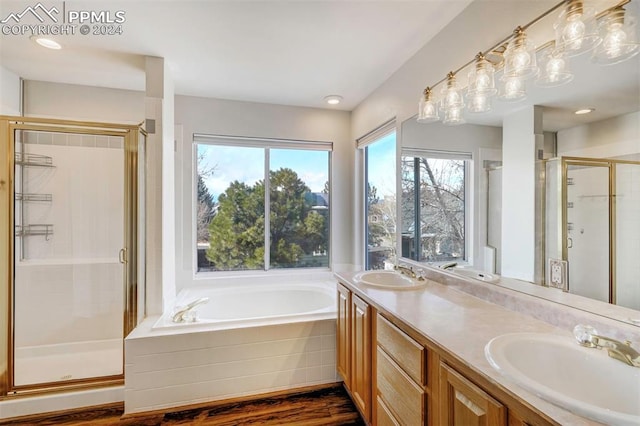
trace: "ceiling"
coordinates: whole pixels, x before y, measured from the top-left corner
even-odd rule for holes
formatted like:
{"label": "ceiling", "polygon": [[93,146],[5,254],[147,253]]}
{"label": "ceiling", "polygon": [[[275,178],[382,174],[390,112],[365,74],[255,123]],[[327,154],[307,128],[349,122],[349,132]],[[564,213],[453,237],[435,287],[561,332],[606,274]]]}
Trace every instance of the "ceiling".
{"label": "ceiling", "polygon": [[[63,45],[62,50],[56,51],[40,47],[24,35],[0,35],[0,64],[25,79],[138,90],[144,90],[144,55],[164,57],[169,65],[177,94],[290,105],[327,108],[322,98],[335,93],[345,98],[337,109],[352,110],[469,4],[472,0],[374,1],[320,1],[300,0],[278,1],[53,1],[41,0],[44,7],[55,7],[68,13],[73,10],[125,12],[126,21],[122,25],[123,35],[66,35],[53,37]],[[37,1],[4,1],[0,2],[0,20],[35,5]],[[21,23],[37,23],[34,17],[27,14]]]}

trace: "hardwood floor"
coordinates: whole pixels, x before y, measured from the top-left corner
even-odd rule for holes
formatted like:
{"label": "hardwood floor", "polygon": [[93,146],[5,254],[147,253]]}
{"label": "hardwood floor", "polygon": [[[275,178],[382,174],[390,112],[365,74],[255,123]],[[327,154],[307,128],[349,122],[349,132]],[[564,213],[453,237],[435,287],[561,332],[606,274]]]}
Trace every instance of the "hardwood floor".
{"label": "hardwood floor", "polygon": [[166,413],[154,414],[147,416],[129,416],[122,419],[123,410],[122,405],[92,410],[62,413],[0,422],[3,425],[53,425],[76,426],[105,426],[110,425],[133,426],[180,425],[251,426],[264,425],[294,425],[305,426],[328,425],[365,425],[342,385],[333,387],[254,400],[226,403]]}

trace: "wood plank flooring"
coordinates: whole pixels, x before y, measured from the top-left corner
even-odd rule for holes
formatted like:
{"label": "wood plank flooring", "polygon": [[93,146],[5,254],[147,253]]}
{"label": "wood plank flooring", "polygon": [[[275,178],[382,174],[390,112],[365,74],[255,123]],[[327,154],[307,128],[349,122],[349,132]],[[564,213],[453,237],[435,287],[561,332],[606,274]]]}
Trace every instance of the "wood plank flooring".
{"label": "wood plank flooring", "polygon": [[359,426],[364,424],[343,386],[334,386],[321,389],[240,402],[234,402],[147,416],[133,416],[122,418],[123,410],[122,406],[64,413],[6,421],[0,421],[0,424],[21,425],[107,426],[113,425],[126,426],[189,425],[244,426],[271,425],[290,425],[309,426],[332,425],[348,425]]}

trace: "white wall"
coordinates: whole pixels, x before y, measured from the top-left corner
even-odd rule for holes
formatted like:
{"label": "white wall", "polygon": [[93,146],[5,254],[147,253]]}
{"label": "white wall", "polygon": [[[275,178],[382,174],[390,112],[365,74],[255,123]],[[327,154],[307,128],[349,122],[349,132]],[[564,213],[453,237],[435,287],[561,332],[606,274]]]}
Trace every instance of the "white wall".
{"label": "white wall", "polygon": [[527,281],[534,282],[535,276],[536,237],[536,176],[535,169],[536,149],[538,145],[542,146],[544,138],[542,131],[542,109],[534,106],[529,106],[504,117],[503,121],[502,230],[502,254],[501,263],[502,275]]}
{"label": "white wall", "polygon": [[353,181],[352,168],[355,146],[350,139],[350,112],[233,101],[185,96],[176,96],[175,109],[176,123],[182,128],[182,141],[176,151],[176,222],[178,226],[176,237],[176,271],[178,288],[193,283],[195,244],[194,239],[193,216],[195,179],[193,167],[193,133],[304,140],[331,141],[334,145],[331,170],[332,191],[331,198],[331,256],[333,269],[350,268],[353,263],[353,244],[351,239],[353,224],[351,183]]}
{"label": "white wall", "polygon": [[20,115],[20,92],[21,90],[20,77],[4,67],[0,66],[0,115]]}
{"label": "white wall", "polygon": [[498,127],[468,125],[452,127],[443,125],[440,123],[422,124],[411,118],[402,123],[402,148],[414,148],[471,153],[472,157],[471,189],[470,194],[471,216],[472,234],[468,234],[472,242],[471,251],[468,255],[470,261],[475,267],[483,269],[484,257],[483,248],[487,243],[487,205],[488,189],[487,174],[483,166],[485,160],[496,161],[501,159],[502,129]]}
{"label": "white wall", "polygon": [[25,116],[104,122],[128,124],[138,124],[145,119],[144,92],[66,84],[27,80],[25,84],[24,104]]}
{"label": "white wall", "polygon": [[601,158],[627,157],[640,153],[640,112],[631,113],[596,122],[559,131],[557,135],[557,152],[559,156],[571,156]]}

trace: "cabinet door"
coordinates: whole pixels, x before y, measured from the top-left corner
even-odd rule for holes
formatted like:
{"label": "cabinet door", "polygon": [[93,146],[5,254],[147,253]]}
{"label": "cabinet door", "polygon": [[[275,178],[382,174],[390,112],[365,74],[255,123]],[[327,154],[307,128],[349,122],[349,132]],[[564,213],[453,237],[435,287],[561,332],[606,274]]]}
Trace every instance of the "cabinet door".
{"label": "cabinet door", "polygon": [[337,285],[338,296],[337,321],[337,371],[342,377],[347,387],[350,388],[350,340],[351,316],[350,312],[351,308],[351,293],[347,288],[340,284]]}
{"label": "cabinet door", "polygon": [[355,403],[359,408],[366,421],[369,422],[371,413],[371,317],[369,305],[361,299],[353,294],[351,307],[352,311],[351,344],[352,357],[351,358],[351,392]]}
{"label": "cabinet door", "polygon": [[440,364],[440,413],[441,419],[440,424],[450,426],[458,425],[471,426],[495,426],[506,425],[507,411],[504,406],[452,368],[444,364]]}

